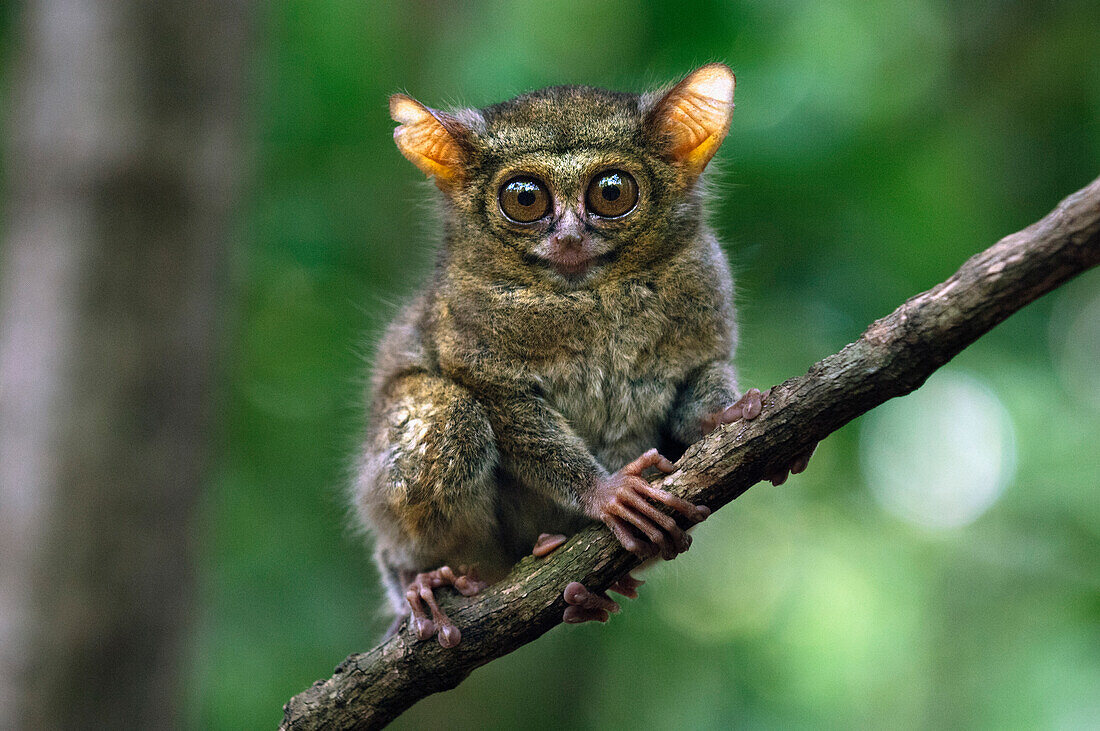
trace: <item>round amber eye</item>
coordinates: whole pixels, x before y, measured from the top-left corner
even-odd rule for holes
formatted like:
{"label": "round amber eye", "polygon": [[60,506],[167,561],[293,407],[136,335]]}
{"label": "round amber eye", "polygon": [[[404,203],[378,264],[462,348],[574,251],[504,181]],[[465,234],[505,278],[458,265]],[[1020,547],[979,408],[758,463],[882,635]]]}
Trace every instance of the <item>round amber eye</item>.
{"label": "round amber eye", "polygon": [[502,186],[499,196],[500,206],[505,215],[511,220],[521,223],[528,223],[533,222],[543,217],[550,211],[550,196],[545,184],[535,178],[527,177],[517,177],[511,179]]}
{"label": "round amber eye", "polygon": [[598,174],[590,183],[586,196],[587,209],[598,216],[612,218],[624,215],[634,208],[638,199],[638,189],[636,181],[630,174],[620,170],[611,170]]}

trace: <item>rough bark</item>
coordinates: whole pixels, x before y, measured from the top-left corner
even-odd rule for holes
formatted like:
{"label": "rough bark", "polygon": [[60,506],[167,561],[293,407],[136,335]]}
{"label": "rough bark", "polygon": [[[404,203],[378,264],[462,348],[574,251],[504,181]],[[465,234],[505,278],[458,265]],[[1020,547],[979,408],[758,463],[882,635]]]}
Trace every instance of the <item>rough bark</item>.
{"label": "rough bark", "polygon": [[202,0],[28,0],[15,16],[11,98],[0,104],[6,123],[6,192],[0,307],[0,595],[0,728],[170,727],[183,724],[181,684],[191,615],[196,502],[205,476],[220,264],[230,226],[239,155],[238,131],[248,31],[243,3]]}
{"label": "rough bark", "polygon": [[[1045,218],[970,258],[951,278],[907,301],[891,314],[871,324],[860,339],[814,365],[805,376],[790,379],[772,390],[758,419],[725,427],[687,450],[674,473],[658,481],[667,489],[716,510],[741,494],[773,468],[784,464],[857,416],[894,397],[914,391],[934,371],[1013,312],[1100,262],[1100,183],[1098,179],[1066,199]],[[562,590],[571,580],[602,590],[639,562],[601,526],[590,526],[546,559],[525,558],[506,578],[471,600],[448,596],[446,610],[464,633],[461,645],[447,650],[434,641],[417,642],[404,630],[371,651],[349,656],[328,680],[321,680],[286,703],[281,729],[373,728],[383,726],[424,696],[457,686],[472,670],[535,639],[560,622],[564,606]]]}

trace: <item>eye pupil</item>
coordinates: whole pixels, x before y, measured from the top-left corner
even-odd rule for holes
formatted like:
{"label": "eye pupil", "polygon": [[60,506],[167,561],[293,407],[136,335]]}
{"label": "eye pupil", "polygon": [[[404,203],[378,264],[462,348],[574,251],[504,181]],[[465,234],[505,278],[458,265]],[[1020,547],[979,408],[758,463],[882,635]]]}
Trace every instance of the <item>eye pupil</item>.
{"label": "eye pupil", "polygon": [[586,195],[587,208],[590,213],[603,218],[618,218],[626,215],[633,211],[639,199],[639,190],[637,182],[632,175],[623,170],[606,170],[591,179]]}
{"label": "eye pupil", "polygon": [[545,183],[531,176],[517,176],[507,181],[499,190],[499,203],[501,211],[507,218],[516,223],[532,223],[546,216],[550,212],[551,202],[548,188]]}

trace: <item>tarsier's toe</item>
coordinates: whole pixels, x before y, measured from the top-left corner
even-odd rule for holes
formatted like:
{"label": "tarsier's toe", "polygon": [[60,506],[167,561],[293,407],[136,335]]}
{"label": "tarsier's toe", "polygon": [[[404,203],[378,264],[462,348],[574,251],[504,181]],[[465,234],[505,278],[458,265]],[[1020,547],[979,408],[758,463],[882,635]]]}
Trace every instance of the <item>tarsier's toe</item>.
{"label": "tarsier's toe", "polygon": [[604,593],[591,592],[579,582],[571,582],[563,592],[563,597],[568,605],[563,614],[563,622],[574,624],[590,621],[607,622],[610,613],[620,611],[619,605],[612,600]]}
{"label": "tarsier's toe", "polygon": [[701,426],[705,436],[721,425],[733,423],[740,420],[748,421],[757,418],[761,413],[763,406],[763,401],[769,395],[770,390],[763,392],[755,388],[748,390],[734,403],[722,409],[703,418]]}
{"label": "tarsier's toe", "polygon": [[609,612],[616,613],[620,611],[620,606],[612,600],[603,592],[592,592],[579,582],[571,582],[565,589],[563,593],[565,600],[569,605],[579,607],[583,609],[601,609]]}
{"label": "tarsier's toe", "polygon": [[[574,624],[592,621],[607,622],[611,613],[618,613],[621,609],[620,605],[609,597],[606,592],[592,592],[579,582],[570,582],[563,592],[563,597],[568,605],[563,614],[563,622]],[[646,582],[636,579],[628,573],[613,584],[610,590],[632,599],[637,597],[637,588]]]}
{"label": "tarsier's toe", "polygon": [[742,398],[738,402],[741,406],[741,418],[745,420],[751,420],[756,418],[762,412],[762,403],[764,396],[758,389],[754,388],[748,390]]}
{"label": "tarsier's toe", "polygon": [[460,566],[457,574],[450,566],[443,566],[436,570],[417,574],[406,590],[406,598],[410,609],[409,622],[409,632],[419,640],[426,640],[436,636],[440,645],[446,648],[457,646],[461,640],[461,632],[441,609],[434,595],[434,589],[445,586],[452,586],[464,596],[471,596],[478,593],[487,587],[487,583],[480,580],[474,569]]}
{"label": "tarsier's toe", "polygon": [[613,584],[609,590],[631,599],[637,598],[638,594],[637,589],[646,581],[637,579],[628,573]]}
{"label": "tarsier's toe", "polygon": [[456,578],[453,584],[454,588],[462,595],[468,597],[476,595],[489,586],[486,582],[474,579],[468,576],[461,576]]}
{"label": "tarsier's toe", "polygon": [[429,619],[412,615],[410,618],[410,631],[420,640],[426,640],[432,637],[435,633],[435,624]]}
{"label": "tarsier's toe", "polygon": [[579,607],[569,606],[564,610],[563,617],[563,622],[573,624],[577,624],[592,621],[597,621],[603,623],[607,622],[609,618],[609,613],[604,610],[590,610]]}
{"label": "tarsier's toe", "polygon": [[532,550],[533,555],[540,558],[548,555],[565,543],[567,539],[566,535],[558,534],[541,533],[538,537],[535,545]]}
{"label": "tarsier's toe", "polygon": [[787,468],[774,471],[765,475],[765,479],[777,486],[782,485],[787,479],[789,475],[802,473],[807,469],[809,461],[816,448],[816,444],[805,453],[795,458]]}
{"label": "tarsier's toe", "polygon": [[[708,434],[719,426],[741,420],[747,421],[757,418],[762,411],[764,401],[770,396],[771,388],[763,392],[754,388],[746,391],[738,401],[722,410],[708,416],[702,420],[702,429],[704,434]],[[790,475],[802,473],[807,468],[809,460],[816,448],[816,444],[805,453],[795,458],[789,465],[767,472],[764,479],[776,486],[784,484]]]}
{"label": "tarsier's toe", "polygon": [[438,641],[441,646],[445,648],[451,648],[457,646],[461,640],[461,632],[455,625],[451,624],[440,626],[438,634]]}

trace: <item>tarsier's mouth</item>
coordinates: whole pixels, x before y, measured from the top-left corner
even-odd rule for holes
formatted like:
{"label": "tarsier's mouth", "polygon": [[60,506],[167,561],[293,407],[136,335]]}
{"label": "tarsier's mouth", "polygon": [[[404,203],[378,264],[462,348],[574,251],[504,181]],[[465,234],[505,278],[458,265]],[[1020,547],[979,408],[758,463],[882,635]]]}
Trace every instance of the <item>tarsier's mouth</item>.
{"label": "tarsier's mouth", "polygon": [[582,277],[593,269],[606,264],[613,260],[616,255],[615,250],[598,255],[588,256],[579,252],[564,252],[555,258],[546,258],[531,254],[526,256],[527,263],[550,269],[566,279],[574,280]]}

